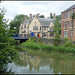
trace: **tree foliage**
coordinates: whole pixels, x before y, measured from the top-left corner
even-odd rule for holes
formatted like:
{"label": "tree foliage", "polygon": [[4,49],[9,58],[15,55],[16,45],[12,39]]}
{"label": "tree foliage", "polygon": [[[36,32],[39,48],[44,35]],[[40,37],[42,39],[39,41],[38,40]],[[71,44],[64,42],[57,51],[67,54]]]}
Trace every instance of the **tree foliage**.
{"label": "tree foliage", "polygon": [[41,18],[45,18],[44,15],[40,15],[39,17]]}
{"label": "tree foliage", "polygon": [[27,19],[30,18],[26,15],[22,14],[18,15],[16,15],[13,20],[9,23],[10,25],[10,30],[14,32],[12,33],[18,33],[19,31],[19,27],[22,22],[23,22],[25,17],[27,17]]}
{"label": "tree foliage", "polygon": [[60,37],[61,28],[61,24],[59,22],[58,18],[56,18],[53,30],[54,30],[55,43],[53,44],[58,45]]}
{"label": "tree foliage", "polygon": [[50,14],[50,18],[53,18],[53,16],[51,12]]}
{"label": "tree foliage", "polygon": [[61,15],[57,15],[56,18],[58,18],[58,20],[61,20]]}
{"label": "tree foliage", "polygon": [[[10,35],[7,35],[8,32],[10,32],[8,31],[8,25],[6,24],[7,20],[6,19],[4,19],[4,15],[5,15],[5,9],[3,9],[2,8],[0,9],[1,13],[0,13],[0,72],[3,69],[3,66],[8,63],[11,62],[16,57],[17,54],[17,52],[15,51],[15,46],[13,45],[14,44],[14,40],[11,37],[9,37]],[[12,44],[12,45],[11,45]]]}

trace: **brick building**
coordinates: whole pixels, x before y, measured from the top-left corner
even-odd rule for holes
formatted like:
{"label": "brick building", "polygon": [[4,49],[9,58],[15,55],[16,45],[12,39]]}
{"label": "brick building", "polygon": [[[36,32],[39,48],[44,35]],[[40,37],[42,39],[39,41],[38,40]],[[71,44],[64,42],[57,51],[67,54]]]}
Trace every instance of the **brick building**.
{"label": "brick building", "polygon": [[75,41],[75,15],[74,17],[75,11],[75,4],[73,5],[67,9],[65,11],[61,12],[61,28],[62,26],[61,34],[61,38],[65,38],[65,37],[70,39],[71,41]]}

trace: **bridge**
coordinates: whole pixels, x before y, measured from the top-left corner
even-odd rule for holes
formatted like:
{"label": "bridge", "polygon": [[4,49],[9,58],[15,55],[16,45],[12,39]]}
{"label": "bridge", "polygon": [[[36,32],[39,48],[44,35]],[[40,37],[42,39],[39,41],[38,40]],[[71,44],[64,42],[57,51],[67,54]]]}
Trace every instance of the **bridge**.
{"label": "bridge", "polygon": [[12,38],[16,40],[20,40],[20,43],[27,41],[28,39],[26,36],[26,34],[12,34]]}

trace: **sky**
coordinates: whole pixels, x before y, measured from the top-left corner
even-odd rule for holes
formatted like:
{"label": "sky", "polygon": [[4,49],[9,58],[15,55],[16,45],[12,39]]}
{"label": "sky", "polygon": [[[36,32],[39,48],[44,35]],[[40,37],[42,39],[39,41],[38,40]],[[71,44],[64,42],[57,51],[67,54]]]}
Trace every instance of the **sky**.
{"label": "sky", "polygon": [[3,8],[3,7],[7,10],[5,14],[5,18],[10,20],[9,21],[9,22],[14,19],[15,15],[24,14],[24,15],[28,15],[29,17],[29,14],[36,15],[38,12],[40,15],[44,15],[46,18],[50,16],[50,13],[55,13],[56,15],[60,15],[62,11],[63,11],[68,8],[74,4],[75,4],[75,1],[3,1],[0,3],[0,7]]}

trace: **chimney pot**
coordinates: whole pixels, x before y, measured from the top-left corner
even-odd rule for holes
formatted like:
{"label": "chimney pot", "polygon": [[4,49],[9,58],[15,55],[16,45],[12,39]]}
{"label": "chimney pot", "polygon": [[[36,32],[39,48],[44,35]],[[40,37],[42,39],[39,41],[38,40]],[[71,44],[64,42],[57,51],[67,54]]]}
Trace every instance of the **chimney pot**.
{"label": "chimney pot", "polygon": [[40,14],[38,12],[37,17],[38,19]]}
{"label": "chimney pot", "polygon": [[32,14],[30,14],[30,20],[32,18]]}

